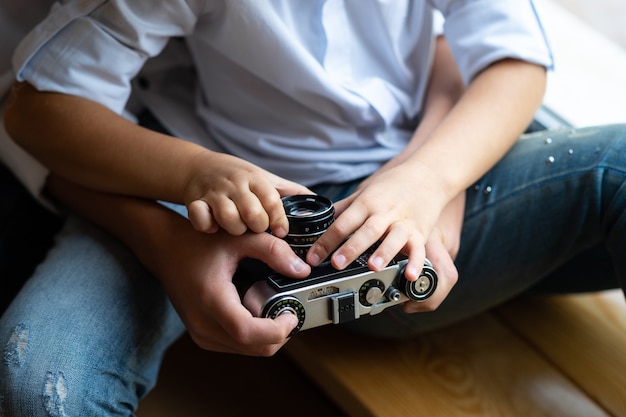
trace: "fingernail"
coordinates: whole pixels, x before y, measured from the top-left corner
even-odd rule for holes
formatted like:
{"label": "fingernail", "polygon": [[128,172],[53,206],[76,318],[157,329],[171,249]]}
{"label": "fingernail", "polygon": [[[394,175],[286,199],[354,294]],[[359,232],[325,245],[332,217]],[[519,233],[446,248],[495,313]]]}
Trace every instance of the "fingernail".
{"label": "fingernail", "polygon": [[320,262],[320,258],[318,254],[314,252],[309,252],[308,256],[309,262],[312,264],[310,265],[317,266]]}
{"label": "fingernail", "polygon": [[301,258],[297,257],[294,263],[292,265],[294,272],[298,273],[303,272],[306,268],[307,270],[308,266]]}
{"label": "fingernail", "polygon": [[335,265],[336,263],[337,267],[341,269],[345,267],[346,262],[346,258],[344,255],[340,254],[336,254],[334,257]]}
{"label": "fingernail", "polygon": [[279,318],[284,316],[286,317],[285,321],[286,321],[289,328],[292,329],[296,328],[299,323],[299,321],[296,315],[290,312],[283,312],[279,314]]}
{"label": "fingernail", "polygon": [[405,275],[409,280],[410,281],[415,281],[419,277],[419,273],[420,273],[419,269],[412,265],[408,265],[406,273],[405,271]]}
{"label": "fingernail", "polygon": [[384,267],[384,263],[382,257],[378,256],[373,256],[375,257],[370,258],[370,261],[375,268],[377,269],[381,269]]}

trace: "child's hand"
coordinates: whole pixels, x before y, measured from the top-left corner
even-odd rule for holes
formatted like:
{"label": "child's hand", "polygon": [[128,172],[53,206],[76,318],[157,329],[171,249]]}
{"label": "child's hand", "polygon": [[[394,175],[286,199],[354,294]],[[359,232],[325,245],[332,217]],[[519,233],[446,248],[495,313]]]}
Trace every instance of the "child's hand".
{"label": "child's hand", "polygon": [[384,172],[379,172],[364,181],[354,194],[334,205],[338,215],[335,221],[307,253],[307,261],[314,266],[331,254],[332,265],[341,270],[376,242],[381,242],[368,260],[369,269],[376,271],[382,270],[397,253],[402,252],[409,257],[404,274],[412,282],[419,277],[427,254],[438,274],[439,281],[436,293],[425,302],[407,304],[405,308],[407,312],[435,310],[456,283],[458,275],[452,259],[458,249],[464,203],[462,198],[455,200],[455,204],[448,206],[445,197],[440,193],[436,177],[424,170],[414,166],[409,172],[401,164]]}
{"label": "child's hand", "polygon": [[191,177],[185,191],[185,200],[190,220],[195,229],[211,234],[222,228],[232,235],[238,236],[249,230],[259,233],[270,229],[275,236],[284,237],[288,230],[288,223],[281,200],[282,196],[312,193],[305,187],[281,178],[262,169],[246,161],[226,154],[209,153],[202,155],[202,166],[198,174]]}

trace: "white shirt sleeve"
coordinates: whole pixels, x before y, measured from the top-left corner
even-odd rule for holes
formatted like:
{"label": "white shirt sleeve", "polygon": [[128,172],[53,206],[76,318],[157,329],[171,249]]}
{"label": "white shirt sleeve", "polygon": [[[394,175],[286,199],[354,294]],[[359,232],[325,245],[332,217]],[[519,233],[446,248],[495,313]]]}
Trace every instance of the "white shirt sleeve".
{"label": "white shirt sleeve", "polygon": [[[77,95],[96,101],[123,115],[130,92],[130,81],[148,58],[159,53],[170,37],[181,36],[190,31],[197,17],[196,13],[202,5],[201,1],[170,0],[161,5],[158,1],[71,0],[53,5],[47,18],[38,24],[21,42],[13,55],[13,71],[7,68],[0,76],[0,107],[4,102],[13,80],[27,81],[42,91],[54,91]],[[41,194],[49,171],[10,139],[4,127],[0,127],[0,159],[20,180],[35,198],[48,208],[52,207]],[[42,8],[48,9],[51,0],[40,0]],[[6,62],[10,61],[10,56],[5,56]],[[153,28],[151,33],[146,27]]]}
{"label": "white shirt sleeve", "polygon": [[467,83],[488,65],[505,58],[514,58],[542,65],[551,70],[553,63],[553,57],[543,28],[532,0],[468,0],[464,1],[452,0],[430,0],[434,7],[442,12],[445,19],[444,33],[450,45],[465,82]]}
{"label": "white shirt sleeve", "polygon": [[196,23],[199,6],[192,1],[178,0],[125,1],[121,0],[85,0],[81,1],[67,1],[54,7],[50,15],[27,36],[17,49],[12,61],[18,80],[31,82],[40,91],[58,91],[86,98],[104,105],[117,113],[123,112],[131,90],[130,83],[148,58],[157,55],[164,47],[171,37],[184,36],[192,31]]}

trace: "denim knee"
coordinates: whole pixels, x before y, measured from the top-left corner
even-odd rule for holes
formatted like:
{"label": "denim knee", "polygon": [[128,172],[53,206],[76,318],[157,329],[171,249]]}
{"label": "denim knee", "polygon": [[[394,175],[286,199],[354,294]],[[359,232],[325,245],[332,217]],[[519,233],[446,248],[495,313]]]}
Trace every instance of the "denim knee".
{"label": "denim knee", "polygon": [[0,368],[0,416],[4,417],[23,416],[37,416],[58,417],[67,416],[68,404],[68,377],[72,380],[78,379],[74,375],[70,375],[66,372],[81,367],[74,367],[66,371],[60,367],[52,366],[53,360],[63,360],[62,356],[52,349],[37,349],[31,343],[32,328],[25,324],[20,323],[10,327],[3,323],[2,341],[4,346]]}
{"label": "denim knee", "polygon": [[158,281],[148,274],[128,251],[109,236],[78,219],[70,218],[57,236],[56,244],[23,287],[0,319],[0,417],[27,416],[132,416],[140,398],[154,386],[161,361],[166,349],[183,333],[184,327]]}
{"label": "denim knee", "polygon": [[96,416],[106,415],[115,416],[132,416],[138,405],[138,396],[134,389],[128,386],[123,375],[94,366],[93,356],[78,354],[70,348],[66,350],[44,341],[34,341],[33,330],[26,325],[19,324],[10,329],[8,335],[3,333],[3,338],[6,342],[0,370],[0,417],[18,417],[27,416],[37,417]]}

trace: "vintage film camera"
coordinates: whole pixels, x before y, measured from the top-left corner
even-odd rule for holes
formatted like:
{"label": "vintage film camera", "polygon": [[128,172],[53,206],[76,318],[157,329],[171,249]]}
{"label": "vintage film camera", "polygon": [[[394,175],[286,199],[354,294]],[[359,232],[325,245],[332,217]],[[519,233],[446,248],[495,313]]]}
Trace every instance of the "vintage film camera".
{"label": "vintage film camera", "polygon": [[[357,319],[362,316],[376,314],[388,307],[411,300],[422,301],[433,295],[437,285],[437,274],[427,259],[419,279],[413,282],[406,279],[403,273],[408,259],[403,255],[396,256],[385,269],[375,273],[367,268],[367,260],[374,250],[374,246],[343,270],[335,270],[328,261],[312,269],[312,273],[305,279],[293,279],[278,274],[262,262],[252,259],[246,259],[242,261],[233,279],[245,307],[256,317],[273,318],[286,313],[297,315],[299,322],[292,335],[300,331],[331,323],[338,324]],[[290,230],[285,239],[299,256],[305,257],[308,249],[334,221],[334,208],[329,199],[315,195],[298,195],[283,198],[283,203],[289,222]]]}

